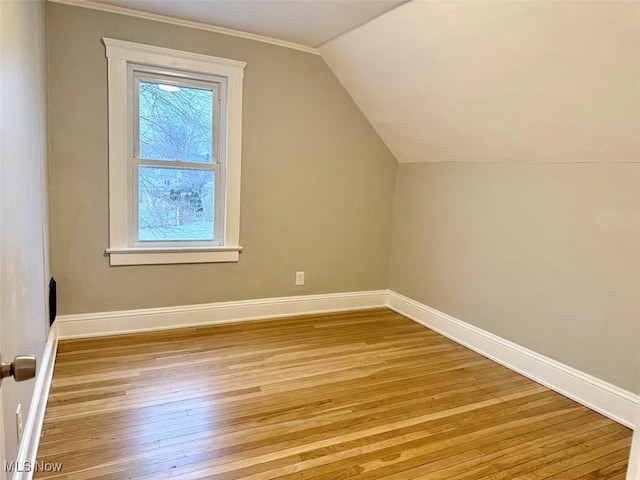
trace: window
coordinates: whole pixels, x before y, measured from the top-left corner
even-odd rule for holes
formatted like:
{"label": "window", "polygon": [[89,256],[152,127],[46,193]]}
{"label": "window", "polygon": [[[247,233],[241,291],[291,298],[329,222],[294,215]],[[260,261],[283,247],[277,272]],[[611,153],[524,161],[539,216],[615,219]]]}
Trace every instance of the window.
{"label": "window", "polygon": [[110,244],[108,250],[111,265],[219,262],[237,261],[239,257],[239,220],[242,86],[243,62],[104,38],[108,63],[109,113],[109,178]]}

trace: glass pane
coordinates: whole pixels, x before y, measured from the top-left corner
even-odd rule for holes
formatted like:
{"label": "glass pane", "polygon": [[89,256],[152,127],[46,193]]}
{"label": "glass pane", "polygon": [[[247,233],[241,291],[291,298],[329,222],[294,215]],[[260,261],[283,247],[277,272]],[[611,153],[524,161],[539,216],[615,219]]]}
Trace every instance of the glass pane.
{"label": "glass pane", "polygon": [[140,158],[163,160],[178,160],[203,163],[212,163],[213,109],[213,92],[207,89],[158,83],[141,79],[139,83],[139,140]]}
{"label": "glass pane", "polygon": [[138,174],[138,205],[139,241],[214,240],[214,226],[215,179],[213,170],[207,170],[145,166],[139,166]]}

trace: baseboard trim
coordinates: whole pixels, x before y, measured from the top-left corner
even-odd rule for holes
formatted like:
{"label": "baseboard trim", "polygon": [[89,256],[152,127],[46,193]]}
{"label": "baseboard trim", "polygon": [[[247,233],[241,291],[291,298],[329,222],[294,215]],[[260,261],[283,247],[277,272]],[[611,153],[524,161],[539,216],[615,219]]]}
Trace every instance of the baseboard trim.
{"label": "baseboard trim", "polygon": [[52,379],[58,343],[57,329],[55,323],[50,330],[45,348],[39,363],[36,376],[36,381],[28,415],[24,427],[22,440],[17,455],[16,464],[19,468],[14,473],[13,480],[31,480],[35,472],[30,467],[36,466],[36,458]]}
{"label": "baseboard trim", "polygon": [[272,298],[169,307],[85,314],[65,315],[58,316],[56,323],[58,327],[58,338],[63,339],[101,336],[204,325],[209,325],[279,317],[293,316],[308,314],[382,307],[387,306],[388,290],[369,291]]}
{"label": "baseboard trim", "polygon": [[640,401],[639,396],[585,373],[469,324],[391,290],[389,294],[388,304],[389,308],[483,355],[513,370],[630,428],[634,428],[636,415]]}
{"label": "baseboard trim", "polygon": [[[19,462],[35,462],[37,450],[56,355],[58,339],[92,337],[194,326],[220,324],[271,318],[382,307],[387,307],[459,343],[620,423],[633,429],[640,402],[639,396],[481,329],[393,291],[371,291],[284,297],[172,307],[59,316],[50,333],[37,378],[31,407],[18,457]],[[14,476],[14,480],[31,479],[26,473]]]}

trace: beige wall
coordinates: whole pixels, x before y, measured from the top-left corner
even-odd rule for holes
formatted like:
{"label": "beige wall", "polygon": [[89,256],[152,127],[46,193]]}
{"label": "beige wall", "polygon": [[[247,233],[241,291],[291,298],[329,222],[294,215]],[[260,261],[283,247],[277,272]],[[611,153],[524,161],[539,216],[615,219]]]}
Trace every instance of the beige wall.
{"label": "beige wall", "polygon": [[[51,225],[52,270],[58,281],[60,313],[66,314],[164,306],[291,295],[387,288],[396,166],[395,160],[319,56],[257,42],[128,17],[57,4],[48,4],[50,97]],[[247,61],[244,84],[241,244],[244,248],[238,264],[217,264],[111,267],[104,253],[108,239],[106,62],[102,36]],[[307,286],[294,287],[294,274],[298,269],[306,272]]]}
{"label": "beige wall", "polygon": [[[401,164],[394,194],[396,162],[319,57],[256,42],[57,4],[49,4],[52,266],[59,281],[61,313],[76,313],[312,293],[390,288],[421,302],[633,392],[640,390],[637,353],[640,317],[640,172],[637,137],[629,133],[640,123],[637,107],[639,62],[634,61],[639,35],[628,6],[618,2],[609,10],[600,5],[540,4],[489,3],[487,11],[461,16],[475,28],[472,40],[456,38],[470,31],[443,21],[437,24],[452,31],[421,45],[437,56],[438,74],[421,84],[411,75],[393,77],[403,94],[396,97],[428,116],[425,121],[404,119],[401,140],[384,138],[409,150],[449,125],[457,135],[437,135],[437,141],[418,148],[421,160],[454,160],[446,163]],[[105,36],[248,61],[245,82],[241,243],[245,249],[238,264],[110,267],[103,252],[107,244],[107,171],[106,64],[101,37]],[[349,48],[349,42],[372,29],[373,22],[323,50],[336,62],[336,45],[346,42],[342,53],[355,55],[350,67],[361,85],[375,86],[386,69],[374,62],[396,59],[373,54],[371,66],[355,60],[370,47]],[[474,45],[495,45],[492,69],[437,53],[446,50],[475,58]],[[525,24],[527,35],[506,43],[492,34],[505,8],[514,28]],[[307,287],[293,287],[294,271],[307,271]],[[450,79],[470,80],[492,76],[481,84],[460,88]],[[444,108],[431,108],[426,88],[437,91]],[[453,115],[447,100],[464,94],[462,110]],[[448,6],[432,2],[408,8],[435,8],[447,19]],[[371,122],[397,122],[400,117],[373,112]],[[395,197],[392,250],[389,242]],[[472,69],[458,76],[460,64]],[[373,88],[375,95],[384,95],[384,88]],[[468,105],[479,106],[469,117]],[[351,94],[364,99],[356,86]]]}
{"label": "beige wall", "polygon": [[427,164],[403,164],[399,167],[392,260],[391,289],[493,333],[636,393],[640,390],[638,355],[640,330],[640,164],[548,164],[431,163]]}
{"label": "beige wall", "polygon": [[[3,361],[11,361],[16,354],[35,354],[40,359],[43,352],[48,328],[46,301],[46,284],[48,280],[47,192],[46,183],[46,57],[45,2],[0,1],[0,102],[1,110],[0,145],[0,332]],[[35,380],[17,383],[10,379],[4,379],[1,390],[4,418],[4,438],[6,460],[16,460],[18,448],[15,419],[17,405],[22,404],[23,425],[27,421]]]}

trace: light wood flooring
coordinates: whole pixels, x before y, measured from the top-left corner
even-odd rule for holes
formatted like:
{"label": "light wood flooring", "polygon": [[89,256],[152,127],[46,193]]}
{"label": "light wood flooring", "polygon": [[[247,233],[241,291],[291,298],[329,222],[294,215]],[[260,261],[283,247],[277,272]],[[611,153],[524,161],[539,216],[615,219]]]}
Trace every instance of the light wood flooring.
{"label": "light wood flooring", "polygon": [[61,341],[37,460],[64,463],[61,474],[37,474],[35,478],[101,479],[308,479],[468,479],[624,479],[632,431],[389,310],[377,309],[130,335]]}

